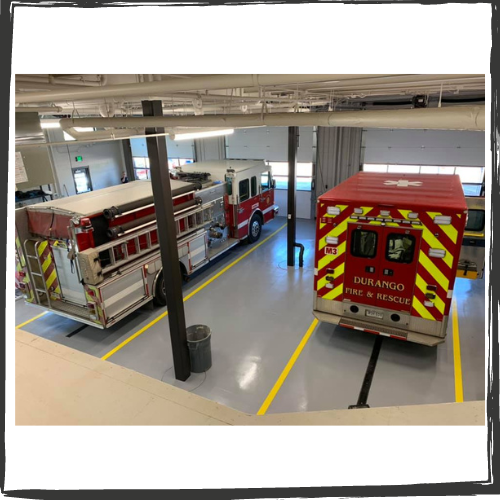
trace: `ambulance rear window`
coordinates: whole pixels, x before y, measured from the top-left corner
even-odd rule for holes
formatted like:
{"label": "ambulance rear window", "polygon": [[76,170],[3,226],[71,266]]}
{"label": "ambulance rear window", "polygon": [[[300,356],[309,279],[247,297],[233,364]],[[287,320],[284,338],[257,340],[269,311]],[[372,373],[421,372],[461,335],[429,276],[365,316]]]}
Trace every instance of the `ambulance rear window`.
{"label": "ambulance rear window", "polygon": [[357,229],[353,231],[351,239],[351,254],[356,257],[371,258],[375,257],[376,253],[377,245],[377,233],[373,231],[361,230],[362,229]]}
{"label": "ambulance rear window", "polygon": [[468,212],[467,221],[465,229],[467,231],[483,231],[485,224],[485,214],[484,210],[479,210],[469,209]]}
{"label": "ambulance rear window", "polygon": [[386,259],[392,262],[409,263],[413,261],[416,240],[414,236],[408,234],[392,233],[387,237]]}

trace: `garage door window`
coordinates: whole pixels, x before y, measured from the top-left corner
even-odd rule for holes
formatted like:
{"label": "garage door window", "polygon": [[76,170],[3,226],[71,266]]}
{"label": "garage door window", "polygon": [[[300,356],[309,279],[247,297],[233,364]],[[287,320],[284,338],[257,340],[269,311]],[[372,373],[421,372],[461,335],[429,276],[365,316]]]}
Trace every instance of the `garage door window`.
{"label": "garage door window", "polygon": [[356,257],[371,258],[375,257],[376,253],[377,245],[377,233],[373,231],[369,231],[357,229],[353,231],[351,241],[351,254]]}

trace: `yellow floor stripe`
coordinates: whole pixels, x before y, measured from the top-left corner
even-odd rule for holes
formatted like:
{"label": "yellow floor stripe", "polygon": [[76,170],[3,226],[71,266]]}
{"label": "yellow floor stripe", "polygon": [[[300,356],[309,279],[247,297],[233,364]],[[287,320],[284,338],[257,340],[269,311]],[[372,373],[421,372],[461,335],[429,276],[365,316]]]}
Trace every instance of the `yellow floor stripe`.
{"label": "yellow floor stripe", "polygon": [[42,313],[20,324],[15,327],[17,329],[21,328],[30,323],[38,319],[46,314],[47,314],[48,311],[44,312],[42,312]]}
{"label": "yellow floor stripe", "polygon": [[272,403],[294,365],[315,329],[318,323],[318,319],[314,319],[292,356],[285,367],[277,381],[257,413],[257,415],[265,415],[269,407]]}
{"label": "yellow floor stripe", "polygon": [[463,389],[462,372],[461,359],[460,346],[459,329],[458,316],[457,305],[455,300],[452,301],[453,319],[453,346],[454,362],[455,384],[455,396],[456,402],[463,402]]}
{"label": "yellow floor stripe", "polygon": [[[258,248],[287,226],[287,224],[284,224],[277,230],[234,261],[227,266],[192,292],[183,298],[184,303],[191,298],[223,274]],[[104,355],[101,359],[106,360],[121,349],[130,342],[139,336],[162,319],[168,315],[168,311],[163,313],[137,332],[110,351]]]}

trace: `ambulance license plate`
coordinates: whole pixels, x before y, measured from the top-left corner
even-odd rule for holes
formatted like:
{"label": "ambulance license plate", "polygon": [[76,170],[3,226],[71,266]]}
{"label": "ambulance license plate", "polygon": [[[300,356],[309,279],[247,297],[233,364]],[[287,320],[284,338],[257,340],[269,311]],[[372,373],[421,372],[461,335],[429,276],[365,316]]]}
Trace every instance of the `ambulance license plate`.
{"label": "ambulance license plate", "polygon": [[367,317],[371,317],[379,319],[383,319],[383,313],[377,311],[371,310],[366,310],[365,313]]}

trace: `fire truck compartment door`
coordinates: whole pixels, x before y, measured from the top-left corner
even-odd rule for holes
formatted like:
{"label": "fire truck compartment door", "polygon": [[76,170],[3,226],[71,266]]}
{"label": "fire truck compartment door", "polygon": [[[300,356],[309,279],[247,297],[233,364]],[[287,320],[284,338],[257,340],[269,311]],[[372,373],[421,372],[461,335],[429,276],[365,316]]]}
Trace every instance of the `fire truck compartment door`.
{"label": "fire truck compartment door", "polygon": [[381,307],[395,309],[407,312],[411,312],[422,233],[420,229],[401,227],[394,227],[386,226],[383,231],[384,237],[381,249],[381,266],[379,280],[382,287],[377,290],[377,305]]}
{"label": "fire truck compartment door", "polygon": [[146,298],[145,280],[142,267],[123,275],[107,284],[100,287],[104,310],[109,320],[119,315],[129,308]]}

